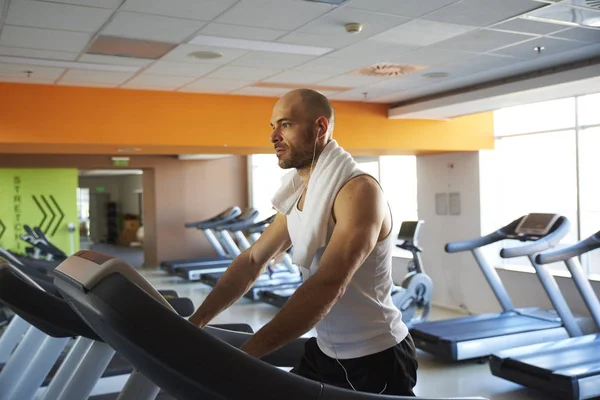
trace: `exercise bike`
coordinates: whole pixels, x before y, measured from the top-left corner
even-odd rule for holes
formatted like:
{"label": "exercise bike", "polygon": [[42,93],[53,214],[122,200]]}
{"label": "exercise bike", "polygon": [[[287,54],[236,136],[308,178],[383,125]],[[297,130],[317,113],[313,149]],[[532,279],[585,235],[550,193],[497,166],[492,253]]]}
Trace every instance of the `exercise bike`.
{"label": "exercise bike", "polygon": [[410,328],[414,325],[426,320],[429,314],[431,306],[430,302],[433,289],[433,280],[424,272],[421,256],[422,248],[417,245],[417,238],[420,228],[424,221],[420,220],[418,221],[403,221],[397,238],[399,242],[395,245],[400,248],[411,252],[412,258],[408,265],[408,273],[404,278],[401,285],[395,285],[392,291],[392,299],[395,306],[401,311],[403,322]]}

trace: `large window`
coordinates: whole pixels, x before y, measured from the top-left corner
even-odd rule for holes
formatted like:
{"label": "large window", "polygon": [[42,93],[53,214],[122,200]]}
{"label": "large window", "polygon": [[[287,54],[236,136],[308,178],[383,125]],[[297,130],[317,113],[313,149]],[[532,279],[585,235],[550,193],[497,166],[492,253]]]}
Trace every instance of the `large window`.
{"label": "large window", "polygon": [[[401,222],[405,220],[414,220],[418,219],[417,198],[417,181],[416,156],[382,156],[380,157],[354,157],[360,168],[378,179],[390,206],[394,222],[394,236],[398,233]],[[272,154],[257,154],[249,157],[250,161],[249,169],[251,173],[250,180],[250,204],[260,212],[260,218],[265,218],[274,213],[271,200],[281,184],[281,177],[292,170],[283,170],[278,165],[276,156]],[[396,253],[401,254],[401,250]]]}
{"label": "large window", "polygon": [[[486,218],[501,226],[524,214],[534,212],[551,212],[566,216],[571,222],[571,232],[561,241],[561,245],[573,244],[600,230],[600,93],[576,98],[568,98],[508,108],[496,111],[494,115],[496,142],[492,163],[495,171],[488,176],[494,179],[494,210],[487,210],[494,215]],[[600,278],[600,249],[582,257],[582,263],[591,278]],[[526,258],[504,260],[497,257],[497,265],[526,267],[531,265]],[[562,262],[550,265],[553,271],[565,272],[566,268]]]}

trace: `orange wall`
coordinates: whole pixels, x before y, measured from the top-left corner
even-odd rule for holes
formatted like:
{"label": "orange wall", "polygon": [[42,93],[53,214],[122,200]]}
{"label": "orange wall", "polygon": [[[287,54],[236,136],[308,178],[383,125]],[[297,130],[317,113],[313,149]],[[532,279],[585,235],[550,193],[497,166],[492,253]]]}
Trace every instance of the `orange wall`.
{"label": "orange wall", "polygon": [[[231,153],[230,149],[239,154],[255,152],[259,149],[272,150],[268,138],[270,130],[269,122],[275,98],[216,95],[116,89],[90,88],[0,83],[0,154],[3,143],[7,149],[24,144],[115,146],[155,148],[158,154],[161,146],[175,146],[195,152],[204,148],[208,152]],[[334,136],[344,148],[362,153],[385,154],[431,151],[468,151],[493,148],[493,122],[491,113],[487,113],[457,118],[450,121],[394,120],[387,119],[387,105],[366,103],[334,102],[336,113],[336,126]]]}

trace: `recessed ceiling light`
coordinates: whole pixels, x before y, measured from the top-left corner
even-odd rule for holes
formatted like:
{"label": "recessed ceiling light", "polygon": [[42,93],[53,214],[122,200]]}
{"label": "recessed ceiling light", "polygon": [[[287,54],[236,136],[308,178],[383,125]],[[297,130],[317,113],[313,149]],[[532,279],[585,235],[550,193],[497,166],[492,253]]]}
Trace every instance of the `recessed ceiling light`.
{"label": "recessed ceiling light", "polygon": [[329,4],[334,5],[340,5],[348,0],[306,0],[304,1],[312,2]]}
{"label": "recessed ceiling light", "polygon": [[208,51],[198,51],[188,54],[189,58],[190,57],[198,59],[215,59],[223,57],[223,54],[218,52]]}
{"label": "recessed ceiling light", "polygon": [[129,66],[113,65],[62,61],[56,60],[50,60],[16,57],[0,56],[0,63],[31,65],[51,67],[65,68],[89,70],[109,71],[128,72],[136,72],[141,68],[138,66]]}
{"label": "recessed ceiling light", "polygon": [[433,72],[429,73],[423,74],[424,77],[436,79],[443,78],[447,77],[449,74],[445,72]]}
{"label": "recessed ceiling light", "polygon": [[199,35],[188,42],[188,44],[209,46],[225,48],[260,51],[269,52],[320,56],[329,53],[335,49],[329,48],[288,44],[265,41],[249,40],[211,36]]}

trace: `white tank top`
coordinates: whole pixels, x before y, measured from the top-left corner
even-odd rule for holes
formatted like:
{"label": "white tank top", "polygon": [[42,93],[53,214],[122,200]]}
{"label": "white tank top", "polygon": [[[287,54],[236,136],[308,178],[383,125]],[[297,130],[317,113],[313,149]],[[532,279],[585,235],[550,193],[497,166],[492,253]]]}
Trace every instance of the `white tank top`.
{"label": "white tank top", "polygon": [[[392,256],[393,236],[391,232],[386,238],[378,242],[363,264],[356,272],[343,295],[324,318],[316,325],[317,341],[320,349],[331,358],[342,359],[356,358],[380,352],[401,342],[408,335],[408,329],[401,319],[401,313],[393,303],[390,294],[393,286],[392,275]],[[296,241],[295,235],[302,225],[303,212],[298,209],[298,202],[287,217],[287,225],[292,244]],[[310,270],[299,266],[304,281],[317,272],[320,260],[325,248],[321,248],[316,252]],[[331,214],[328,223],[327,244],[331,237],[335,223]]]}

